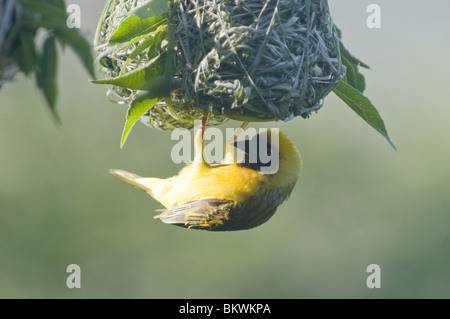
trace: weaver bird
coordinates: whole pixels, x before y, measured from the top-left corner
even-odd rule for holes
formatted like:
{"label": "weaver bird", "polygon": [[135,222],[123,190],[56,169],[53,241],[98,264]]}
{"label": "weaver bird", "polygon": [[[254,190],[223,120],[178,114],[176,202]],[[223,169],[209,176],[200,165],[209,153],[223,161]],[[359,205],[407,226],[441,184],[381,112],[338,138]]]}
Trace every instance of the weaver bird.
{"label": "weaver bird", "polygon": [[[195,148],[195,158],[193,163],[186,166],[176,176],[165,179],[143,177],[121,170],[110,170],[111,174],[128,183],[146,192],[166,207],[160,214],[154,217],[166,223],[194,229],[200,229],[212,231],[227,231],[249,229],[261,225],[271,218],[279,205],[289,197],[299,177],[301,161],[299,153],[293,142],[282,132],[271,130],[267,131],[265,140],[261,138],[261,134],[257,134],[249,141],[228,143],[227,156],[230,156],[230,145],[244,151],[246,156],[243,161],[226,164],[208,164],[203,160],[203,130],[195,136],[194,144]],[[264,164],[259,155],[256,160],[251,161],[252,145],[257,145],[258,155],[262,145],[269,155],[278,152],[278,169],[274,172],[265,173],[264,171],[271,163]],[[278,148],[270,144],[273,140],[277,141]]]}

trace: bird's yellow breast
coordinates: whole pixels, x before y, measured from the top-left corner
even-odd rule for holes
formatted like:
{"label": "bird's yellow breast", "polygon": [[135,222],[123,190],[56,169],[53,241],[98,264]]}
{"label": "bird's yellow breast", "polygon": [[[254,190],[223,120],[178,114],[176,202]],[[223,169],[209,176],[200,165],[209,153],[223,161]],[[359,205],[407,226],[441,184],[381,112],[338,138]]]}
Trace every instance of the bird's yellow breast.
{"label": "bird's yellow breast", "polygon": [[182,203],[195,199],[210,197],[233,200],[239,202],[246,201],[264,182],[266,177],[259,172],[242,167],[236,164],[220,165],[209,165],[204,162],[199,164],[192,164],[187,166],[180,171],[179,175],[173,178],[173,187],[161,201],[167,208],[174,207]]}

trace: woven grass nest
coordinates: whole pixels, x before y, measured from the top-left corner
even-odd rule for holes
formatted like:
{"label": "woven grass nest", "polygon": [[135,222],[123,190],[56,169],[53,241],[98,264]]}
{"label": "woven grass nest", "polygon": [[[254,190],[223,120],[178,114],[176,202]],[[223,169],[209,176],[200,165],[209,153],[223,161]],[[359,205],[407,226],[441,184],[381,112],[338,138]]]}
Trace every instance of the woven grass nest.
{"label": "woven grass nest", "polygon": [[345,77],[346,68],[341,62],[339,33],[332,21],[326,0],[184,0],[170,2],[163,0],[145,1],[109,0],[99,24],[95,43],[102,75],[106,78],[95,82],[112,85],[111,90],[119,99],[132,107],[145,102],[148,108],[141,118],[148,124],[161,129],[188,128],[193,127],[193,121],[208,115],[210,123],[233,119],[247,121],[289,120],[297,116],[307,117],[313,112],[321,108],[323,98]]}

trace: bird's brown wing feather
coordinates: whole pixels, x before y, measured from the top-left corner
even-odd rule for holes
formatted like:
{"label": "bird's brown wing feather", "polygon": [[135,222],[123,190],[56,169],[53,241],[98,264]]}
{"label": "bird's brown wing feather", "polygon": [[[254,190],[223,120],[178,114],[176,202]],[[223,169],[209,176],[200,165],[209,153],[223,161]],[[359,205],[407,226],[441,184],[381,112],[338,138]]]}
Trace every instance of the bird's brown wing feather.
{"label": "bird's brown wing feather", "polygon": [[155,219],[159,219],[165,223],[172,224],[188,228],[210,230],[225,230],[230,212],[236,208],[237,204],[235,201],[225,199],[213,198],[203,198],[201,199],[192,200],[171,209],[165,210],[160,214],[154,217]]}

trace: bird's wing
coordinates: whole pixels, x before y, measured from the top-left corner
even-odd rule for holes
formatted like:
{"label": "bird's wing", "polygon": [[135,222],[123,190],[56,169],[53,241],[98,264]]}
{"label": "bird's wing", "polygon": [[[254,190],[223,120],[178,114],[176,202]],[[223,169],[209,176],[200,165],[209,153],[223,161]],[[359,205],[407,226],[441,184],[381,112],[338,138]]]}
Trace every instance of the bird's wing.
{"label": "bird's wing", "polygon": [[221,228],[225,225],[229,217],[229,213],[237,206],[236,202],[231,200],[215,198],[209,197],[211,198],[205,198],[192,200],[171,209],[165,210],[160,214],[154,217],[155,219],[159,219],[165,223],[172,224],[188,228],[210,230],[222,230]]}

